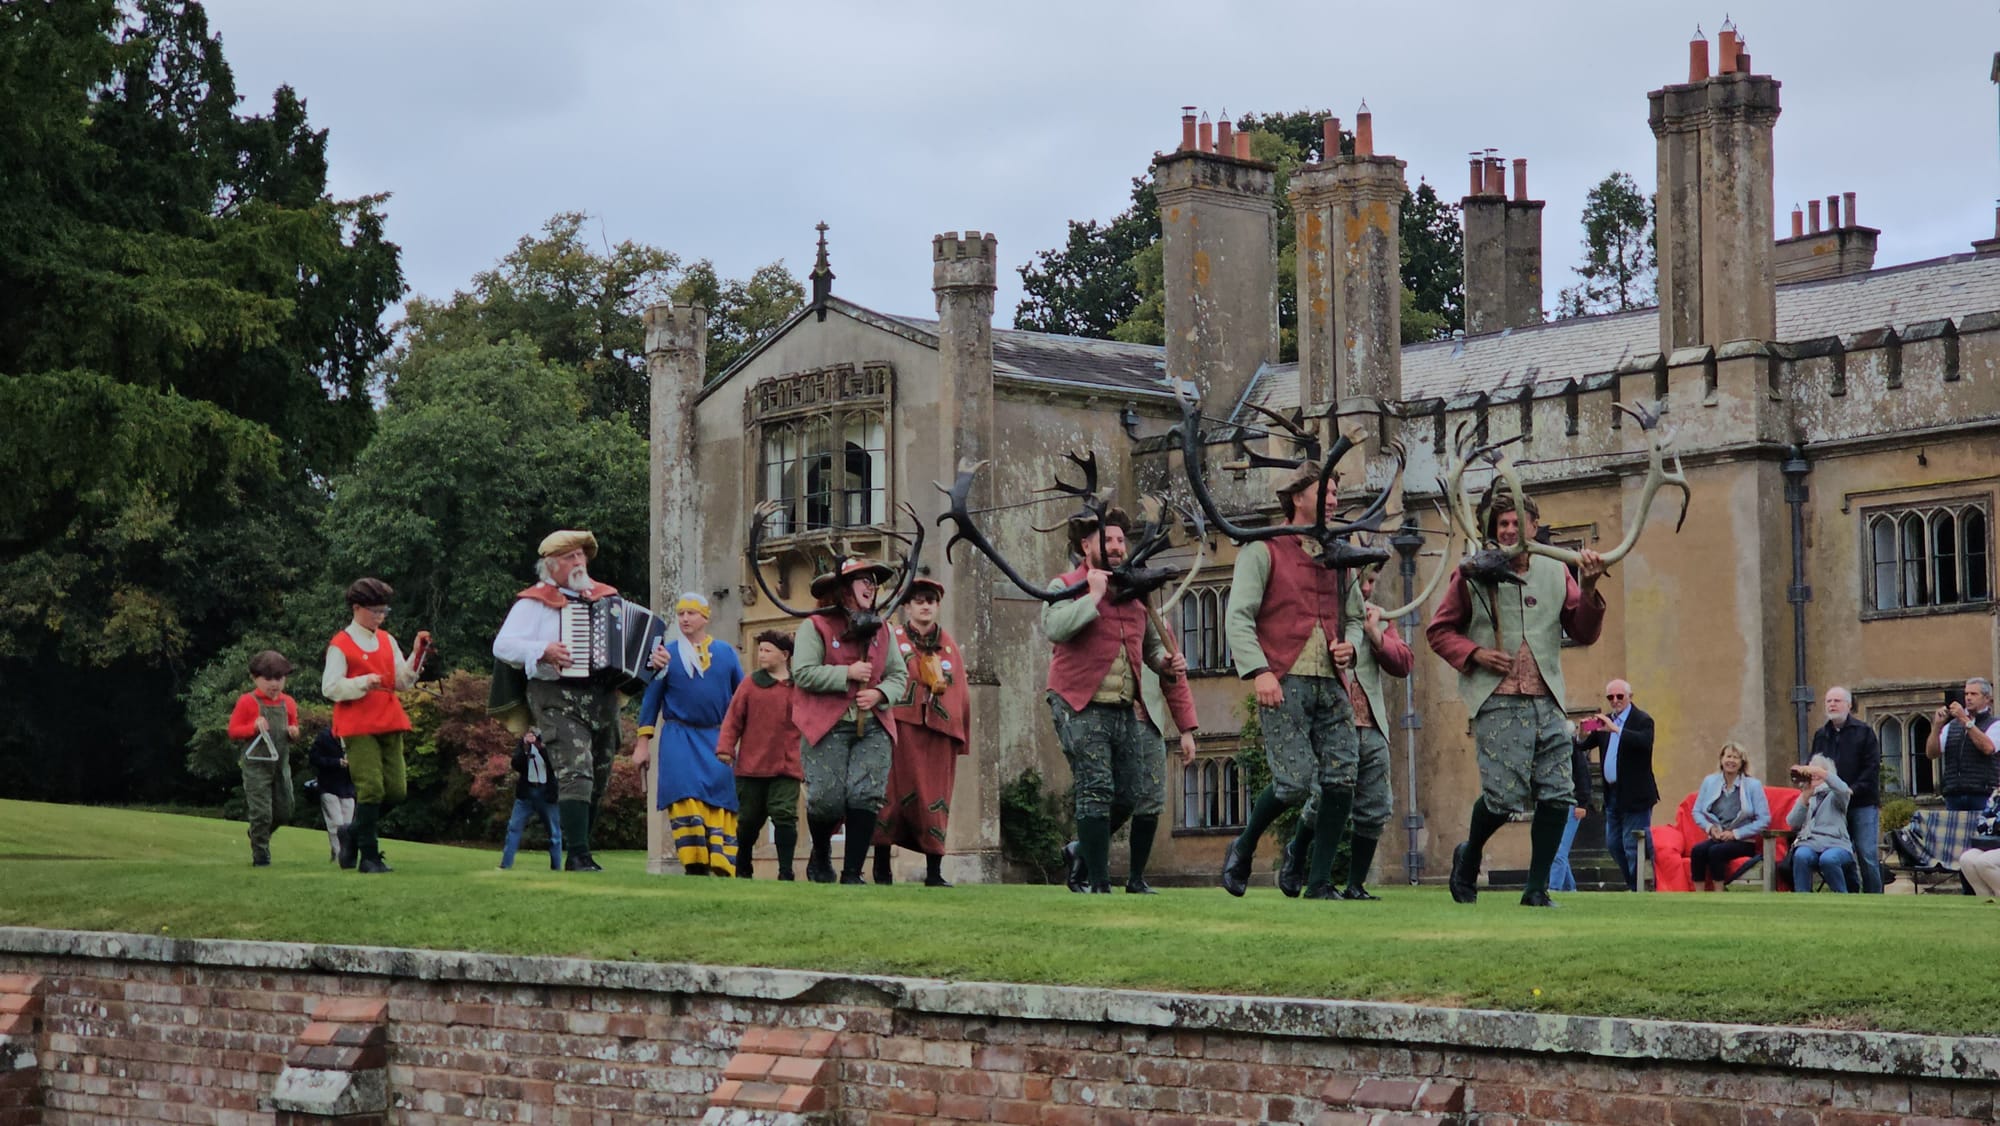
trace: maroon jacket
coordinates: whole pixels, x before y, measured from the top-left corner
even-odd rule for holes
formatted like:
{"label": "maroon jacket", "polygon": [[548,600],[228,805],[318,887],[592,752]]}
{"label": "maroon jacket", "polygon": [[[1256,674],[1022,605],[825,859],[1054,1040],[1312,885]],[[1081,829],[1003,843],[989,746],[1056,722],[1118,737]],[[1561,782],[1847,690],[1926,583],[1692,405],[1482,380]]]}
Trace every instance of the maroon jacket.
{"label": "maroon jacket", "polygon": [[1324,566],[1304,552],[1297,536],[1281,536],[1265,541],[1272,567],[1257,614],[1257,638],[1266,658],[1268,671],[1282,678],[1296,662],[1316,624],[1330,644],[1344,639],[1342,612],[1345,596],[1342,572]]}

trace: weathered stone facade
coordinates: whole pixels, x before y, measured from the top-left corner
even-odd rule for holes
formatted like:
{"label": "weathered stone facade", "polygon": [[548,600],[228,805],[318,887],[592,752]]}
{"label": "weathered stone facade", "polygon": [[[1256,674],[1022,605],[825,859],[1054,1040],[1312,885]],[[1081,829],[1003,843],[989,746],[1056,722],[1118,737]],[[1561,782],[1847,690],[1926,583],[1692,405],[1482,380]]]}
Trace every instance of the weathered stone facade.
{"label": "weathered stone facade", "polygon": [[[764,394],[833,371],[881,371],[880,391],[860,400],[884,419],[880,460],[862,443],[818,446],[823,465],[875,466],[881,475],[840,486],[912,504],[928,523],[961,456],[989,459],[976,500],[994,539],[1025,574],[1040,579],[1065,569],[1053,506],[1011,507],[1051,480],[1065,451],[1096,449],[1103,478],[1129,504],[1140,490],[1176,490],[1179,450],[1159,437],[1178,417],[1164,374],[1206,387],[1205,413],[1226,418],[1253,402],[1370,438],[1345,471],[1348,500],[1388,484],[1381,442],[1398,438],[1411,455],[1402,505],[1431,527],[1445,444],[1461,424],[1506,438],[1557,542],[1602,548],[1619,541],[1634,515],[1644,471],[1643,437],[1616,405],[1659,401],[1695,495],[1684,529],[1673,534],[1673,497],[1663,496],[1638,547],[1604,582],[1610,609],[1598,644],[1564,651],[1572,714],[1593,710],[1599,684],[1621,675],[1660,724],[1657,768],[1665,804],[1695,788],[1725,739],[1750,746],[1758,774],[1775,774],[1798,753],[1801,727],[1830,683],[1852,686],[1862,716],[1895,737],[1905,775],[1924,771],[1916,729],[1941,687],[2000,667],[1994,620],[1991,522],[2000,422],[2000,254],[1873,268],[1778,286],[1775,263],[1802,251],[1773,240],[1771,145],[1780,85],[1741,66],[1691,67],[1689,80],[1649,95],[1660,183],[1661,307],[1400,346],[1397,216],[1404,164],[1369,144],[1302,168],[1290,187],[1299,233],[1300,361],[1278,364],[1270,305],[1269,171],[1240,144],[1201,144],[1190,120],[1181,149],[1159,157],[1169,344],[1160,348],[991,328],[992,236],[941,235],[933,247],[937,319],[888,316],[825,295],[718,380],[690,394],[697,504],[660,531],[685,549],[717,603],[716,631],[738,638],[787,619],[756,592],[743,558],[749,508],[772,492],[770,436],[803,418],[837,425],[846,405]],[[950,846],[956,878],[998,878],[998,789],[1031,766],[1060,790],[1068,777],[1041,701],[1048,649],[1036,626],[1037,606],[964,550],[948,565],[931,542],[925,560],[953,591],[946,620],[972,648],[973,756],[959,773]],[[1454,673],[1425,650],[1417,660],[1411,714],[1389,717],[1400,835],[1382,854],[1386,878],[1438,876],[1478,786]],[[799,469],[791,531],[773,540],[764,573],[794,602],[835,547],[882,551],[868,519],[845,529]],[[1515,200],[1494,188],[1502,236],[1474,239],[1497,315],[1522,322],[1540,250],[1505,209],[1529,213],[1517,164]],[[1227,828],[1205,829],[1176,769],[1153,874],[1205,881],[1219,864]],[[1243,685],[1225,670],[1193,676],[1206,751],[1225,756],[1242,721]],[[1255,474],[1218,473],[1217,489],[1227,508],[1273,510],[1269,486]],[[1501,834],[1489,854],[1493,868],[1526,858],[1525,834]],[[1966,542],[1939,547],[1934,513],[1948,509]],[[1212,539],[1208,583],[1226,579],[1230,546]],[[1797,496],[1803,573],[1792,575],[1794,505]],[[1948,550],[1954,568],[1947,600],[1937,566]],[[1402,583],[1392,573],[1380,602],[1399,601]],[[1398,843],[1420,862],[1395,870]],[[1439,559],[1418,558],[1419,586]],[[1919,539],[1899,547],[1907,516]]]}

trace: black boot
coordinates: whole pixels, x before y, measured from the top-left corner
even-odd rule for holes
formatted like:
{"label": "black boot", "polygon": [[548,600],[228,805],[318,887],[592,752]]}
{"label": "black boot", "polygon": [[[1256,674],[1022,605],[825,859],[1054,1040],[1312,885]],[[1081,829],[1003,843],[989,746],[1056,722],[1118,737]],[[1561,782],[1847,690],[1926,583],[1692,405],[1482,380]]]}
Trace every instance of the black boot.
{"label": "black boot", "polygon": [[564,871],[595,872],[604,870],[593,860],[589,844],[590,804],[587,800],[564,800],[559,802],[558,807],[566,855]]}
{"label": "black boot", "polygon": [[252,845],[253,856],[252,867],[267,867],[271,865],[270,853],[267,846],[259,845]]}
{"label": "black boot", "polygon": [[847,846],[844,851],[842,869],[839,882],[844,885],[858,885],[864,883],[861,873],[863,864],[868,855],[877,819],[876,811],[854,808],[849,808],[846,813],[846,834]]}
{"label": "black boot", "polygon": [[1087,877],[1091,893],[1097,893],[1100,887],[1108,894],[1109,888],[1109,872],[1108,867],[1111,829],[1108,817],[1079,817],[1077,821],[1078,849],[1087,870]]}
{"label": "black boot", "polygon": [[1233,896],[1240,897],[1245,894],[1254,863],[1254,851],[1261,835],[1283,812],[1286,806],[1276,795],[1273,787],[1268,787],[1257,796],[1244,829],[1231,843],[1226,854],[1221,877],[1222,887]]}
{"label": "black boot", "polygon": [[1158,815],[1134,815],[1130,821],[1131,830],[1129,840],[1130,865],[1125,890],[1131,894],[1157,894],[1145,880],[1145,873],[1150,859],[1150,855],[1157,833]]}
{"label": "black boot", "polygon": [[1064,845],[1061,851],[1062,862],[1066,869],[1066,886],[1071,893],[1085,893],[1088,886],[1088,872],[1082,856],[1080,841],[1072,840]]}
{"label": "black boot", "polygon": [[808,827],[811,840],[811,848],[806,868],[806,877],[811,883],[832,884],[836,878],[830,860],[830,840],[838,819],[809,818]]}
{"label": "black boot", "polygon": [[1478,858],[1469,852],[1468,842],[1462,842],[1454,848],[1449,872],[1448,881],[1451,897],[1456,903],[1471,904],[1476,902],[1477,896]]}
{"label": "black boot", "polygon": [[338,864],[340,868],[352,870],[356,865],[357,859],[355,823],[350,822],[338,828]]}
{"label": "black boot", "polygon": [[778,867],[777,880],[789,882],[794,880],[793,864],[797,841],[797,829],[795,824],[778,824],[773,827],[773,835]]}
{"label": "black boot", "polygon": [[1313,826],[1303,819],[1284,851],[1281,865],[1277,877],[1277,885],[1282,894],[1290,898],[1298,898],[1304,885],[1313,837]]}
{"label": "black boot", "polygon": [[353,827],[357,860],[357,871],[364,874],[386,873],[393,870],[382,860],[379,851],[377,833],[381,807],[379,803],[358,803]]}
{"label": "black boot", "polygon": [[874,849],[872,872],[873,882],[878,885],[893,884],[893,873],[891,861],[891,847],[886,845],[877,845]]}
{"label": "black boot", "polygon": [[1342,897],[1350,900],[1375,901],[1380,899],[1365,889],[1365,881],[1379,843],[1379,838],[1364,836],[1357,833],[1350,837],[1350,860],[1347,886],[1342,891]]}
{"label": "black boot", "polygon": [[922,886],[937,888],[949,888],[954,886],[943,878],[941,870],[942,854],[926,854],[926,875]]}
{"label": "black boot", "polygon": [[754,868],[753,859],[748,848],[743,848],[740,852],[735,872],[736,878],[747,879],[754,879]]}

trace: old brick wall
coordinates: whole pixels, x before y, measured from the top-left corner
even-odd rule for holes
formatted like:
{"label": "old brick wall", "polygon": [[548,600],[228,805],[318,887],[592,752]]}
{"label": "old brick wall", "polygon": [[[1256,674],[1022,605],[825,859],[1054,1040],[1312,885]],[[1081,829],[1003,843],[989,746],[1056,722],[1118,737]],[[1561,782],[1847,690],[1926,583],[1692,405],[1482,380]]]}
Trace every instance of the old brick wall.
{"label": "old brick wall", "polygon": [[1891,1122],[1994,1122],[2000,1040],[1776,1029],[1431,1009],[1395,1005],[1176,995],[342,947],[197,941],[0,928],[0,982],[21,983],[32,1025],[10,1024],[0,1059],[34,1061],[8,1075],[0,1115],[7,1126],[105,1121],[242,1123],[338,1121],[273,1111],[268,1095],[318,1009],[321,1019],[385,1001],[390,1122],[806,1121],[903,1126],[921,1121],[1176,1124],[1270,1121],[1350,1126],[1366,1123],[1665,1122],[1842,1126]]}

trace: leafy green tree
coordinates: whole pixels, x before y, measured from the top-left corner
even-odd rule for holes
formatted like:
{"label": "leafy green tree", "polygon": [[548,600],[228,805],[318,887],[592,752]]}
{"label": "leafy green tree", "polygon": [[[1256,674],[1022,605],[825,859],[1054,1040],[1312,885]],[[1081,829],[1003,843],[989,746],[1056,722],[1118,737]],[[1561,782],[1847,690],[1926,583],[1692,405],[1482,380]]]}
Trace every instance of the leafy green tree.
{"label": "leafy green tree", "polygon": [[1579,282],[1559,292],[1557,317],[1570,317],[1647,307],[1656,303],[1657,260],[1654,200],[1642,193],[1632,175],[1615,170],[1588,193],[1583,211],[1583,262],[1575,269]]}
{"label": "leafy green tree", "polygon": [[[1164,276],[1159,209],[1149,175],[1134,179],[1130,207],[1104,225],[1092,220],[1070,222],[1064,247],[1038,252],[1030,263],[1019,268],[1025,294],[1016,311],[1015,328],[1153,344],[1164,342]],[[1423,182],[1404,199],[1402,224],[1403,342],[1440,338],[1463,324],[1462,246],[1457,207],[1442,200]],[[1289,180],[1303,163],[1318,158],[1324,110],[1306,110],[1283,114],[1243,115],[1239,130],[1250,136],[1253,157],[1274,165],[1280,344],[1280,361],[1297,359],[1296,234],[1288,193]],[[1352,153],[1352,135],[1342,134],[1341,152]]]}
{"label": "leafy green tree", "polygon": [[533,342],[541,358],[581,373],[591,417],[624,419],[641,435],[649,430],[648,381],[644,352],[643,310],[670,294],[680,262],[671,252],[626,240],[600,254],[591,247],[585,213],[564,211],[548,219],[538,235],[524,236],[494,268],[475,274],[470,288],[440,302],[416,296],[406,305],[406,338],[413,346],[462,347],[477,343],[499,343],[519,333]]}
{"label": "leafy green tree", "polygon": [[403,291],[396,247],[382,238],[379,196],[339,202],[326,195],[326,133],[309,128],[302,100],[280,87],[266,116],[241,115],[232,75],[200,5],[190,0],[0,3],[0,435],[14,487],[0,509],[0,751],[0,770],[32,795],[167,794],[179,774],[167,767],[186,733],[175,701],[184,677],[277,606],[320,556],[315,533],[325,480],[345,469],[371,433],[370,372],[386,341],[380,315]]}
{"label": "leafy green tree", "polygon": [[532,343],[517,337],[507,342],[417,353],[401,370],[377,433],[351,473],[335,480],[327,527],[329,573],[339,585],[361,575],[379,576],[396,588],[399,631],[432,630],[445,663],[470,670],[490,669],[490,642],[517,591],[532,583],[536,544],[544,533],[567,526],[592,529],[602,546],[592,572],[640,602],[649,594],[646,443],[623,422],[593,417],[578,373],[539,358]]}
{"label": "leafy green tree", "polygon": [[805,287],[779,261],[757,268],[747,280],[720,280],[711,262],[704,258],[688,268],[673,292],[677,302],[699,302],[709,310],[705,377],[711,380],[724,372],[763,339],[785,323],[805,302]]}

